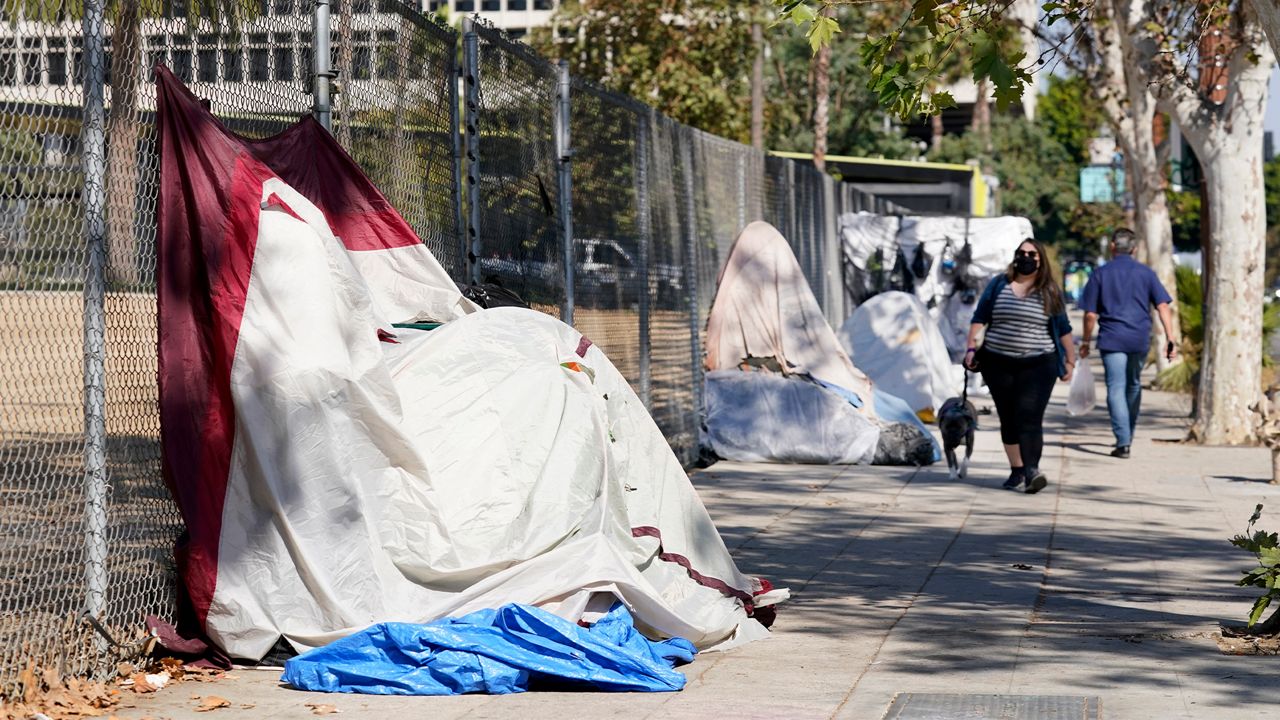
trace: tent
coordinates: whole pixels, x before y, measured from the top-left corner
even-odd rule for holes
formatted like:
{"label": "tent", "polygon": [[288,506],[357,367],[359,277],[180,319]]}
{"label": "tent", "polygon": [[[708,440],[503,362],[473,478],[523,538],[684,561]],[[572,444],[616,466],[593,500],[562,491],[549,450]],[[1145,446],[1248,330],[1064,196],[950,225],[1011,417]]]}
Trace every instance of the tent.
{"label": "tent", "polygon": [[[841,215],[839,222],[846,273],[846,290],[854,306],[881,292],[897,290],[912,293],[924,303],[936,321],[954,360],[963,354],[970,320],[979,293],[988,281],[1007,267],[1017,246],[1034,233],[1030,221],[1023,217],[884,216],[862,212]],[[879,266],[869,259],[882,258]]]}
{"label": "tent", "polygon": [[725,647],[768,634],[749,612],[786,594],[738,570],[685,473],[636,395],[602,352],[574,329],[544,314],[513,307],[476,311],[398,214],[327,132],[309,117],[272,139],[246,140],[224,128],[171,73],[157,68],[161,181],[158,214],[159,374],[164,475],[187,526],[177,552],[181,580],[204,632],[232,657],[259,659],[282,637],[298,650],[320,646],[381,622],[421,623],[512,603],[534,605],[574,622],[590,607],[618,597],[635,617],[636,627],[654,637],[685,637],[700,648]]}
{"label": "tent", "polygon": [[904,400],[913,411],[927,416],[938,411],[947,398],[960,393],[963,380],[963,368],[952,363],[948,349],[935,321],[919,297],[903,292],[887,292],[872,297],[857,308],[840,330],[839,339],[853,361],[870,376],[877,388]]}
{"label": "tent", "polygon": [[[707,329],[704,442],[717,456],[731,460],[824,463],[870,463],[878,456],[884,461],[917,462],[919,448],[879,448],[884,422],[878,415],[870,379],[850,361],[827,322],[787,241],[772,225],[754,221],[737,238],[720,273]],[[915,436],[923,445],[930,442],[925,433]],[[932,456],[931,450],[918,462],[927,463]]]}

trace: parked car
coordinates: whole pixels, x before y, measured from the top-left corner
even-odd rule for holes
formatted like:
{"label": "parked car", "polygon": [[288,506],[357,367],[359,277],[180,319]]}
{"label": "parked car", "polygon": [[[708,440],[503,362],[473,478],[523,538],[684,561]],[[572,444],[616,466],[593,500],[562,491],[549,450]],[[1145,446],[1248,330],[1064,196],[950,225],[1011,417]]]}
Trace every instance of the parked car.
{"label": "parked car", "polygon": [[[575,273],[575,297],[579,304],[618,307],[637,303],[640,284],[644,276],[637,257],[615,240],[598,238],[582,238],[575,241],[576,256]],[[676,307],[684,301],[683,291],[684,285],[683,268],[666,263],[649,263],[649,286],[656,289],[655,307]]]}
{"label": "parked car", "polygon": [[[597,238],[580,238],[575,241],[576,260],[574,271],[575,304],[585,307],[620,308],[637,306],[643,274],[637,256],[616,240]],[[563,285],[561,264],[557,262],[492,255],[479,260],[481,278],[487,282],[494,282],[522,294],[527,301],[557,303],[558,299],[541,295],[559,293]],[[676,264],[650,262],[649,267],[649,284],[657,291],[652,300],[654,308],[673,308],[682,306],[687,300],[684,291],[684,269]]]}

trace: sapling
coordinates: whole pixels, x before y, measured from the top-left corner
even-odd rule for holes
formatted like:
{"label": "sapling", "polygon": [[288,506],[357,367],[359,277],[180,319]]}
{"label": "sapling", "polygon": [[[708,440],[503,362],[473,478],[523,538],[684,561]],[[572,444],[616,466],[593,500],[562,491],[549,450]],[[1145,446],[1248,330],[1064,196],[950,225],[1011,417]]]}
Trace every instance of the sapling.
{"label": "sapling", "polygon": [[1258,623],[1273,599],[1280,599],[1280,538],[1277,533],[1255,530],[1255,525],[1262,515],[1263,505],[1259,503],[1249,520],[1246,532],[1231,539],[1231,544],[1253,554],[1257,558],[1258,566],[1246,572],[1237,584],[1243,587],[1254,587],[1264,590],[1263,594],[1255,600],[1248,619],[1248,629],[1255,636],[1280,635],[1280,609],[1275,610],[1265,622]]}

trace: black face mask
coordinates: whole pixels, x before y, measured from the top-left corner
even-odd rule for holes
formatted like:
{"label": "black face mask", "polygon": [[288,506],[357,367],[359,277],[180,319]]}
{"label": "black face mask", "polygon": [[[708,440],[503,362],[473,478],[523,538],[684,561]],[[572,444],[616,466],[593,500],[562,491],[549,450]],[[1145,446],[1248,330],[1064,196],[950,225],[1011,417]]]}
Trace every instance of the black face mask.
{"label": "black face mask", "polygon": [[1021,257],[1016,257],[1013,264],[1014,269],[1018,274],[1025,275],[1033,274],[1038,269],[1038,262],[1036,258],[1023,256]]}

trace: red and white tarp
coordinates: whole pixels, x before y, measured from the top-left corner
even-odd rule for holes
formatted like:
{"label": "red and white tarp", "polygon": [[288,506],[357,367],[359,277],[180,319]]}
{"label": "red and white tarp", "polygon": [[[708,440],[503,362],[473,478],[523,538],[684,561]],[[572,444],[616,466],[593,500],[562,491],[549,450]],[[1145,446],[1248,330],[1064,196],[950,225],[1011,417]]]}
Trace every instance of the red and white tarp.
{"label": "red and white tarp", "polygon": [[[739,572],[687,477],[639,400],[602,352],[572,328],[544,314],[512,307],[476,312],[401,217],[322,127],[309,118],[268,140],[240,139],[215,120],[169,72],[158,68],[161,181],[158,224],[159,364],[164,474],[188,527],[178,552],[181,578],[207,634],[233,657],[261,658],[282,635],[298,649],[318,646],[379,621],[423,622],[512,602],[535,604],[574,620],[605,597],[621,597],[650,634],[685,637],[704,648],[751,640],[766,633],[747,613],[763,583]],[[445,323],[432,331],[393,328],[392,323],[413,320]]]}

